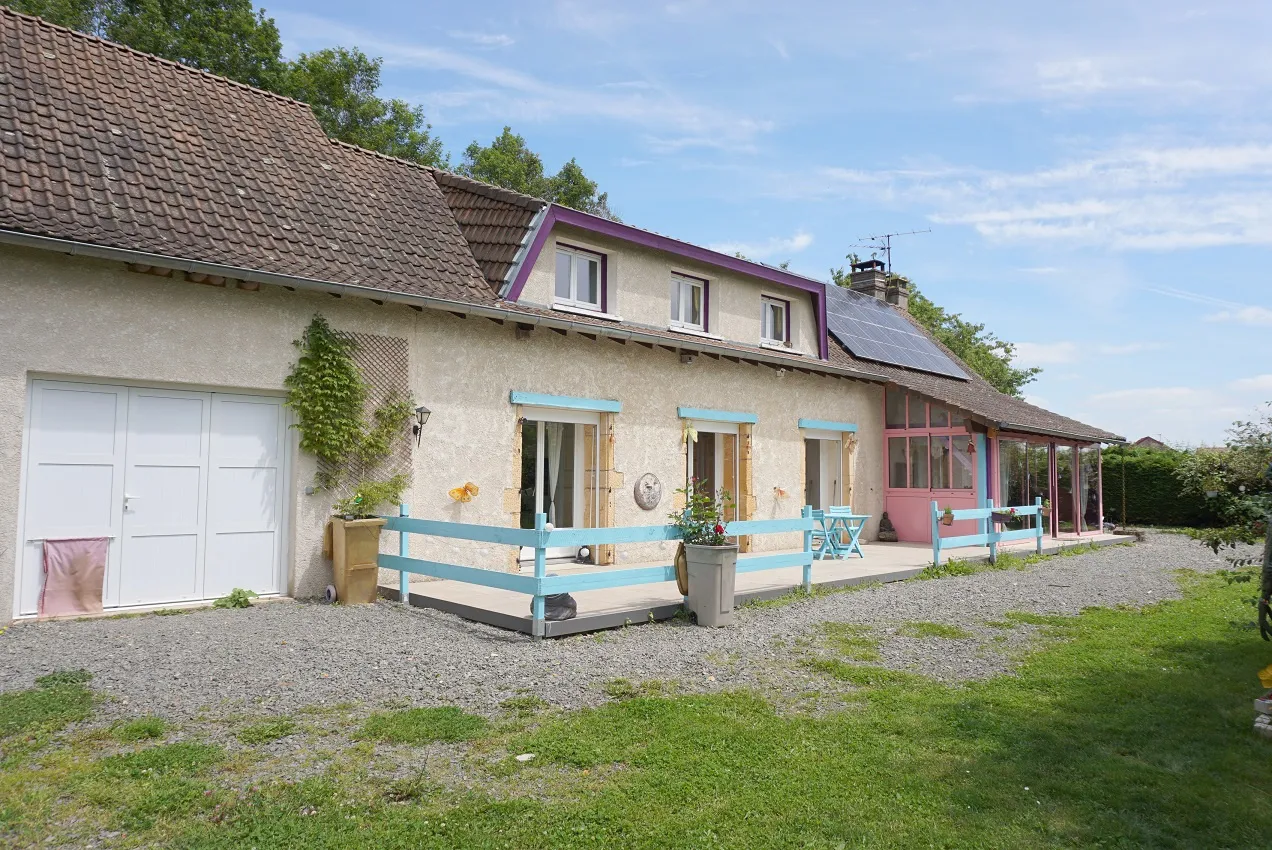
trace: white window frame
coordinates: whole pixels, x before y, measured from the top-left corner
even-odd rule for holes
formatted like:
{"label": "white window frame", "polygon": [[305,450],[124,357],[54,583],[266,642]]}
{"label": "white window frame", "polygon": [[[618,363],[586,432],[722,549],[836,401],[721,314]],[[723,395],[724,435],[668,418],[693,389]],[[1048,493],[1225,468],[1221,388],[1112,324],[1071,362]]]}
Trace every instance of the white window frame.
{"label": "white window frame", "polygon": [[[671,287],[670,304],[677,307],[678,319],[674,314],[670,319],[670,327],[674,328],[692,330],[705,333],[707,326],[707,281],[673,273],[671,277]],[[692,307],[692,298],[691,291],[694,287],[699,290],[700,321],[696,323],[685,321],[686,307]]]}
{"label": "white window frame", "polygon": [[[790,305],[787,301],[772,297],[762,296],[761,335],[761,342],[777,346],[787,346],[791,344],[787,331],[790,321]],[[770,336],[768,332],[769,318],[773,307],[780,308],[781,312],[780,326],[776,330],[776,336]]]}
{"label": "white window frame", "polygon": [[[570,257],[570,297],[564,297],[557,293],[556,266],[555,261],[553,267],[553,288],[554,304],[571,307],[601,314],[606,303],[606,285],[603,255],[596,253],[557,245],[555,257],[563,254]],[[583,301],[577,298],[579,287],[577,257],[597,263],[597,300],[593,302]]]}

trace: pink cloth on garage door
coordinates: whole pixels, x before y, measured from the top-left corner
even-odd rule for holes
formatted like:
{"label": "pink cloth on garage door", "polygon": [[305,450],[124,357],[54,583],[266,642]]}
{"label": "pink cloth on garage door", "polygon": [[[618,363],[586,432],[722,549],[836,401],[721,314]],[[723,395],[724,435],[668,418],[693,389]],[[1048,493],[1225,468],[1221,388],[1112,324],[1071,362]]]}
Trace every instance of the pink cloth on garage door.
{"label": "pink cloth on garage door", "polygon": [[84,538],[80,539],[44,540],[43,548],[44,583],[39,602],[38,615],[44,617],[101,613],[103,609],[103,585],[110,538]]}

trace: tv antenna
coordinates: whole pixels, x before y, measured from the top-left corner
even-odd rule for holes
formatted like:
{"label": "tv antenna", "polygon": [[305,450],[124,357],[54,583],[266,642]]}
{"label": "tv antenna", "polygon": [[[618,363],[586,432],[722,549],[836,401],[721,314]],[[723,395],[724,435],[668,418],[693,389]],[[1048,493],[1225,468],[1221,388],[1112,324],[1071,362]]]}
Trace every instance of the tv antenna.
{"label": "tv antenna", "polygon": [[930,233],[932,229],[928,229],[889,233],[863,237],[859,237],[861,244],[856,244],[849,247],[869,249],[876,252],[883,252],[887,274],[891,272],[891,264],[892,238],[897,236]]}

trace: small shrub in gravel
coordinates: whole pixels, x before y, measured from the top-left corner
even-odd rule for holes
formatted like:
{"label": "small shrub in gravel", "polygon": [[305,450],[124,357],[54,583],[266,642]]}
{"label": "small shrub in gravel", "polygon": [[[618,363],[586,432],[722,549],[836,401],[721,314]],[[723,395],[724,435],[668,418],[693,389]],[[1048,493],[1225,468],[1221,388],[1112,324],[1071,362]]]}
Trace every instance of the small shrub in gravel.
{"label": "small shrub in gravel", "polygon": [[35,680],[38,687],[48,688],[69,685],[83,685],[91,680],[92,675],[89,671],[82,669],[58,671],[38,677]]}
{"label": "small shrub in gravel", "polygon": [[106,776],[118,778],[149,778],[157,775],[190,773],[199,771],[220,761],[225,753],[221,748],[213,745],[183,742],[146,748],[139,751],[108,756],[99,762],[99,769]]}
{"label": "small shrub in gravel", "polygon": [[244,743],[251,745],[258,745],[268,743],[296,733],[295,723],[290,718],[277,718],[252,724],[239,731],[237,735],[238,739]]}
{"label": "small shrub in gravel", "polygon": [[835,659],[807,659],[802,663],[808,668],[836,679],[860,687],[869,687],[899,685],[926,685],[928,680],[918,675],[875,666],[846,663]]}
{"label": "small shrub in gravel", "polygon": [[144,740],[162,738],[167,728],[167,724],[162,718],[149,716],[122,723],[114,729],[114,736],[123,743],[134,743]]}
{"label": "small shrub in gravel", "polygon": [[467,741],[479,737],[486,729],[487,721],[482,717],[465,713],[454,705],[441,707],[419,708],[374,714],[368,718],[355,737],[383,742],[419,745],[442,741],[449,742]]}
{"label": "small shrub in gravel", "polygon": [[500,705],[501,709],[509,713],[519,716],[528,716],[547,709],[550,705],[544,700],[533,693],[524,693],[504,700]]}
{"label": "small shrub in gravel", "polygon": [[1003,616],[1005,620],[1011,623],[1039,626],[1054,625],[1063,625],[1068,618],[1055,615],[1043,615],[1022,611],[1006,611]]}
{"label": "small shrub in gravel", "polygon": [[92,710],[94,700],[93,693],[84,685],[92,677],[86,670],[62,671],[37,678],[37,686],[26,690],[0,694],[0,738],[39,729],[50,732],[61,728],[69,723],[87,718]]}
{"label": "small shrub in gravel", "polygon": [[222,609],[235,608],[250,608],[252,603],[251,600],[259,595],[254,592],[240,588],[235,588],[227,595],[217,599],[213,602],[213,607]]}
{"label": "small shrub in gravel", "polygon": [[898,630],[898,634],[906,637],[919,638],[967,639],[975,636],[969,631],[957,626],[933,622],[919,621],[904,623]]}
{"label": "small shrub in gravel", "polygon": [[855,661],[877,661],[881,660],[878,638],[872,636],[870,627],[851,623],[835,622],[826,622],[820,626],[827,645],[845,658]]}

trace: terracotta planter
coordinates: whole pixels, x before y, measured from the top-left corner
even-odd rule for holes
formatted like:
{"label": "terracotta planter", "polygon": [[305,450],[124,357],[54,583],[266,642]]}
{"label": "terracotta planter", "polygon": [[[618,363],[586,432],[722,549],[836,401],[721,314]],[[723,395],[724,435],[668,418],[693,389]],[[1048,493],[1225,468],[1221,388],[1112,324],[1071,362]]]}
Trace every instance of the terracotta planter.
{"label": "terracotta planter", "polygon": [[948,514],[942,514],[941,523],[946,526],[952,526],[954,519],[953,514],[946,513]]}
{"label": "terracotta planter", "polygon": [[333,516],[328,525],[329,541],[328,552],[333,562],[333,584],[335,592],[335,600],[343,604],[368,604],[375,601],[378,593],[378,562],[380,531],[387,521],[381,518],[370,518],[349,520]]}
{"label": "terracotta planter", "polygon": [[736,576],[737,545],[709,546],[685,544],[688,580],[688,607],[696,616],[698,625],[710,627],[726,626],[732,623]]}

